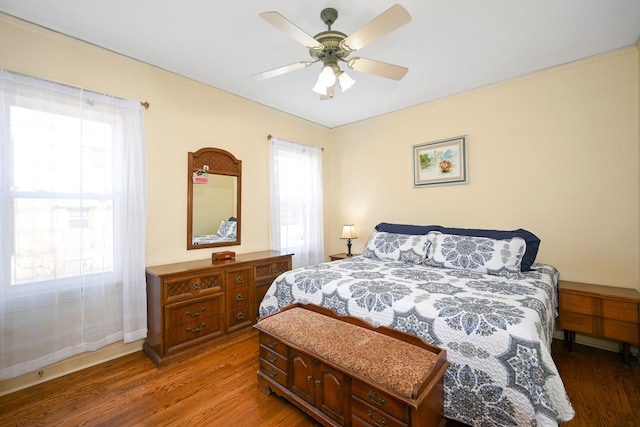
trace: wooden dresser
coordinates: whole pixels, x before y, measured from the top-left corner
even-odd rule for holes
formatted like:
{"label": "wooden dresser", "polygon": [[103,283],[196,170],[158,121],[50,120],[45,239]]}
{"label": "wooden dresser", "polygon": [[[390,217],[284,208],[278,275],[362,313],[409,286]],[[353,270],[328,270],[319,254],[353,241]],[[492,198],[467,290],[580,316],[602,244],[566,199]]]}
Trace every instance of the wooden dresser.
{"label": "wooden dresser", "polygon": [[251,327],[256,321],[259,305],[270,284],[279,274],[292,269],[292,255],[273,251],[238,254],[235,259],[219,261],[201,260],[155,266],[146,268],[148,334],[143,349],[158,367],[172,358],[235,332]]}
{"label": "wooden dresser", "polygon": [[595,337],[623,342],[624,362],[629,363],[630,349],[630,344],[640,344],[640,293],[633,289],[603,286],[560,280],[559,285],[559,328],[565,330],[569,343],[570,349],[573,349],[576,332],[587,334]]}

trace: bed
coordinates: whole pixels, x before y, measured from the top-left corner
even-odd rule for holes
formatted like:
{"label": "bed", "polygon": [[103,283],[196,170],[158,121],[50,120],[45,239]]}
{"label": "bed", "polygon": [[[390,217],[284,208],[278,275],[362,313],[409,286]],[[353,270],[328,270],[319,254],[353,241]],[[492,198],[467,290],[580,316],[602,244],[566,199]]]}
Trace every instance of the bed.
{"label": "bed", "polygon": [[236,238],[234,234],[232,237],[226,236],[222,236],[218,234],[209,234],[207,235],[194,235],[192,243],[193,245],[208,244],[212,243],[229,242],[235,242]]}
{"label": "bed", "polygon": [[272,283],[259,307],[259,317],[275,313],[295,302],[310,303],[329,308],[341,315],[358,317],[376,326],[384,325],[419,336],[428,343],[446,349],[450,367],[444,377],[444,416],[474,426],[552,426],[573,419],[574,412],[552,358],[550,349],[557,313],[557,286],[559,273],[553,266],[534,262],[539,243],[536,236],[524,230],[507,231],[446,229],[438,226],[404,226],[382,223],[377,226],[361,256],[295,269],[282,274]]}
{"label": "bed", "polygon": [[234,216],[228,219],[230,220],[222,220],[215,234],[208,234],[194,235],[193,237],[192,244],[195,245],[228,242],[235,242],[237,238],[236,234],[237,228],[237,220]]}

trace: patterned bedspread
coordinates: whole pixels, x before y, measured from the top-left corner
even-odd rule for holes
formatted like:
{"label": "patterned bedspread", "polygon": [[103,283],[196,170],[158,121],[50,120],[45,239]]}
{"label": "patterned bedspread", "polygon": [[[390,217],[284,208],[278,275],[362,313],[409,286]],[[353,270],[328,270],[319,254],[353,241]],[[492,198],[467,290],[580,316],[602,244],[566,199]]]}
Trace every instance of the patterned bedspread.
{"label": "patterned bedspread", "polygon": [[292,270],[278,277],[270,287],[260,306],[259,316],[271,314],[295,302],[310,303],[330,308],[341,315],[359,317],[377,326],[384,325],[419,336],[429,343],[446,349],[450,367],[446,373],[444,386],[445,416],[475,426],[547,426],[570,420],[574,413],[551,355],[550,349],[557,307],[557,270],[550,265],[534,264],[533,270],[522,274],[521,278],[513,279],[461,270],[431,267],[395,261],[376,260],[359,256],[348,259]]}

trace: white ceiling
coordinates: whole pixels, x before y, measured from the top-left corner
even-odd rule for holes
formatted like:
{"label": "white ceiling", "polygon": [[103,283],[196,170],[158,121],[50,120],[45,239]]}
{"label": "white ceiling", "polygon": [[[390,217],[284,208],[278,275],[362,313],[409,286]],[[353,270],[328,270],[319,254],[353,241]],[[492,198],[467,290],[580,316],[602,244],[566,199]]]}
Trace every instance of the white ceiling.
{"label": "white ceiling", "polygon": [[[380,115],[551,67],[633,45],[640,39],[640,0],[341,0],[296,1],[290,0],[250,0],[221,2],[210,0],[50,0],[0,0],[0,11],[257,102],[331,128]],[[322,101],[311,89],[322,67],[318,64],[261,82],[251,77],[257,73],[311,58],[305,47],[259,17],[260,12],[276,10],[312,36],[327,29],[319,15],[324,7],[335,7],[340,14],[332,29],[350,34],[396,3],[401,3],[413,17],[411,22],[351,55],[405,66],[410,70],[402,80],[396,81],[352,71],[348,72],[357,82],[347,93],[336,92],[335,99]]]}

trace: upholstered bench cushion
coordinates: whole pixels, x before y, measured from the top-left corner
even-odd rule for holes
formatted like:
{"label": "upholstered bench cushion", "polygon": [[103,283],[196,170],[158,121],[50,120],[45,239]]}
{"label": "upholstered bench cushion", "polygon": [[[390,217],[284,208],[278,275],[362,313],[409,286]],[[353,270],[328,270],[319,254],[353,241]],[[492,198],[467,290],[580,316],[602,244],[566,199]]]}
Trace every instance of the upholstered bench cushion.
{"label": "upholstered bench cushion", "polygon": [[292,308],[264,318],[258,322],[260,329],[289,344],[298,347],[327,361],[351,374],[358,375],[389,390],[411,399],[415,399],[418,386],[424,382],[436,364],[438,357],[435,353],[389,336],[302,308]]}

